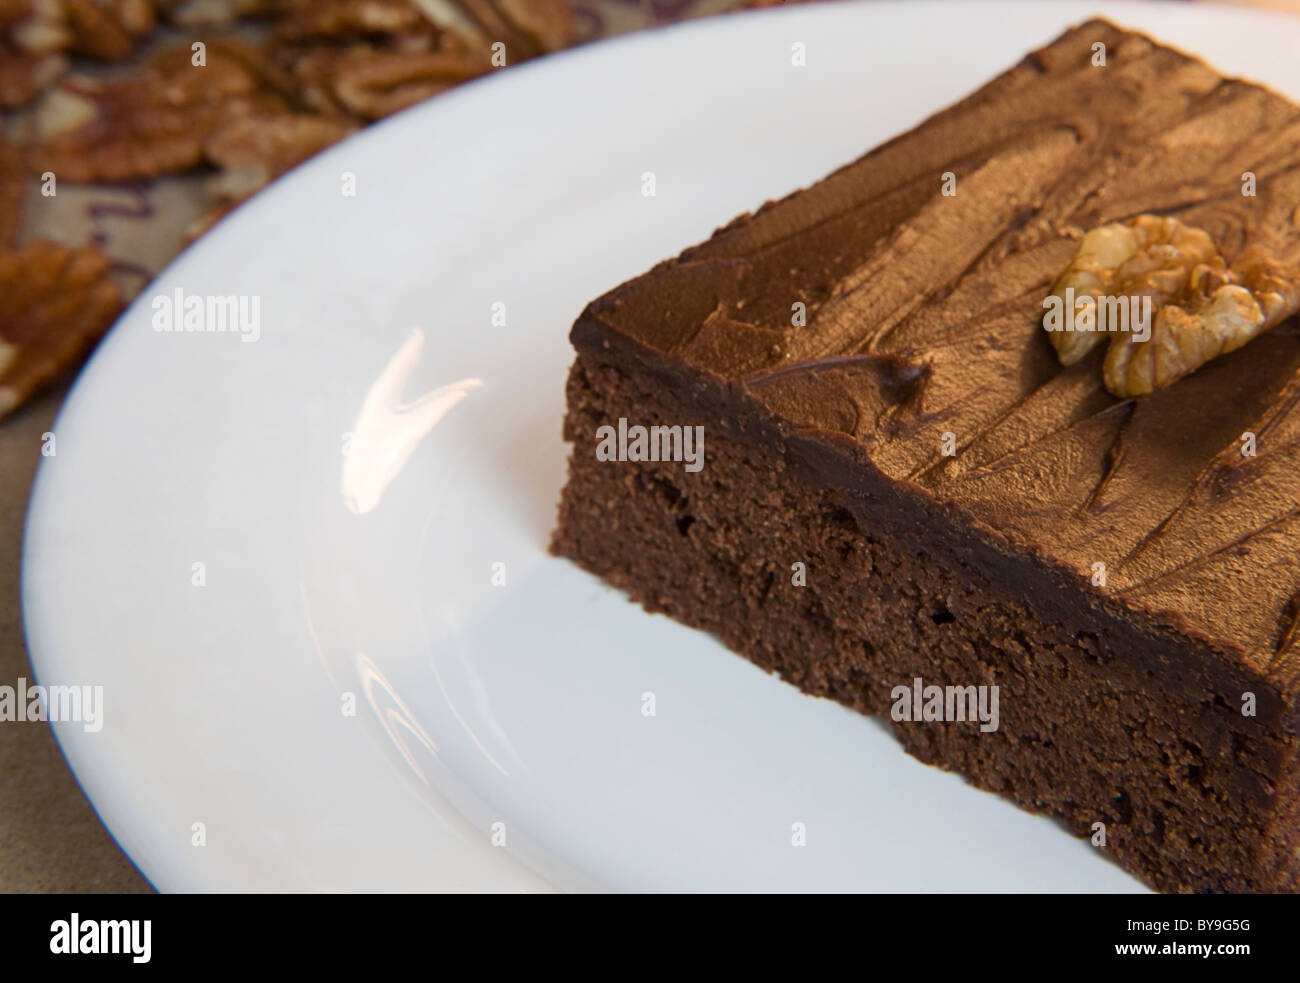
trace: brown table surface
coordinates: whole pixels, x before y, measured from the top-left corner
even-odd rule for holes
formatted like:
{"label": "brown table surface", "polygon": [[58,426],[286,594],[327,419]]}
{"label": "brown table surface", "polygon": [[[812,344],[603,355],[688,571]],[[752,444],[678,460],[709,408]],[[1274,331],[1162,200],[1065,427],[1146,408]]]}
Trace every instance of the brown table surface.
{"label": "brown table surface", "polygon": [[[21,724],[0,722],[0,889],[9,892],[142,892],[151,889],[104,829],[67,767],[47,724]],[[28,494],[40,455],[42,434],[50,430],[66,390],[62,388],[34,401],[0,424],[0,576],[0,683],[14,685],[19,677],[32,678],[24,644],[20,608],[21,541]]]}
{"label": "brown table surface", "polygon": [[[47,724],[0,724],[0,892],[144,892],[152,889],[105,830],[67,767]],[[0,684],[14,685],[21,676],[30,680],[32,674],[23,638],[20,602],[20,568],[22,532],[30,487],[40,456],[42,434],[50,429],[66,391],[66,386],[39,398],[0,423]],[[651,21],[663,23],[685,13],[709,13],[743,4],[738,0],[693,0],[657,3],[653,0],[588,0],[575,5],[606,19],[600,34],[620,33]],[[1254,6],[1300,13],[1300,0],[1236,0]]]}

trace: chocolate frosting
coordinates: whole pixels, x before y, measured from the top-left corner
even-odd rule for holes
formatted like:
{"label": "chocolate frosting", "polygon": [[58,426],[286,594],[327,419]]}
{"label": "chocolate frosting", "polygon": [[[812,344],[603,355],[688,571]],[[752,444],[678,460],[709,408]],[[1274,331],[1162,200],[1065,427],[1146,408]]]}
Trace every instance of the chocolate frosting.
{"label": "chocolate frosting", "polygon": [[[1292,320],[1158,393],[1121,402],[1101,386],[1102,345],[1080,365],[1062,368],[1041,326],[1043,299],[1087,229],[1145,212],[1172,215],[1209,232],[1229,262],[1253,244],[1287,264],[1300,264],[1300,109],[1262,87],[1222,77],[1204,63],[1100,20],[1071,30],[959,103],[811,187],[735,220],[708,240],[593,302],[575,325],[574,337],[613,336],[739,387],[791,427],[822,440],[850,436],[879,471],[961,513],[1006,544],[1031,552],[1086,584],[1095,562],[1106,563],[1106,594],[1176,630],[1193,632],[1292,690],[1300,660],[1300,332]],[[956,174],[956,195],[941,195],[942,174]],[[1256,435],[1256,456],[1242,456],[1242,434]],[[1245,171],[1256,174],[1257,195],[1242,196]],[[1092,65],[1093,43],[1106,44],[1106,66]],[[793,304],[807,305],[806,325],[792,325]],[[956,441],[955,457],[940,453],[945,432]]]}

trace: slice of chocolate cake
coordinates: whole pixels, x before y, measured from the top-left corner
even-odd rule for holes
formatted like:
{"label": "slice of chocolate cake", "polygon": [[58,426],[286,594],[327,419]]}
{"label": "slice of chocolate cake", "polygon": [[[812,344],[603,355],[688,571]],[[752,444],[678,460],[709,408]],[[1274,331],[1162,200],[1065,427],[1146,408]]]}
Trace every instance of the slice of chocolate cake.
{"label": "slice of chocolate cake", "polygon": [[591,303],[575,323],[564,435],[574,446],[552,547],[645,605],[703,630],[794,685],[888,720],[907,751],[1033,809],[1050,812],[1156,888],[1172,891],[1295,891],[1300,888],[1300,558],[1300,332],[1292,318],[1300,250],[1300,109],[1260,87],[1222,77],[1198,60],[1097,20],[1072,30],[961,102],[807,189],[736,220],[703,243]]}

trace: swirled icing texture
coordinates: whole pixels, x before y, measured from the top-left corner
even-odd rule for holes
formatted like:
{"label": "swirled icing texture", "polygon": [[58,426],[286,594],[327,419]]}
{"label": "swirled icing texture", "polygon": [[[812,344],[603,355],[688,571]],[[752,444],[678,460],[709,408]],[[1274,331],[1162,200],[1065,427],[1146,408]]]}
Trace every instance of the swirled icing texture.
{"label": "swirled icing texture", "polygon": [[[575,327],[612,333],[741,388],[803,434],[848,434],[875,467],[1085,582],[1097,561],[1106,564],[1106,594],[1178,630],[1192,632],[1294,690],[1300,630],[1300,334],[1293,320],[1156,394],[1120,402],[1101,387],[1101,347],[1077,366],[1061,367],[1041,327],[1042,299],[1087,229],[1144,212],[1172,215],[1210,232],[1228,260],[1257,244],[1285,263],[1300,263],[1300,109],[1262,87],[1221,76],[1200,61],[1102,21],[1074,28],[967,98],[810,187],[734,221],[706,241],[590,304]],[[941,174],[956,174],[956,196],[941,195]],[[1093,44],[1107,45],[1106,67],[1092,65]],[[1242,196],[1246,171],[1256,175],[1257,195]],[[791,324],[796,301],[807,306],[807,324]],[[1241,453],[1247,430],[1256,436],[1256,456]],[[952,433],[957,454],[942,456],[943,434]]]}

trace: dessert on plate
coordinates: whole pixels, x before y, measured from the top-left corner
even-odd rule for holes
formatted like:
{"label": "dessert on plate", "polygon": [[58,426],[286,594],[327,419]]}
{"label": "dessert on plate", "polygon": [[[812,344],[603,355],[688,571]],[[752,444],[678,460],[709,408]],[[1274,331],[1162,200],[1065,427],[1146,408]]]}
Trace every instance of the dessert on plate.
{"label": "dessert on plate", "polygon": [[1223,77],[1197,59],[1100,20],[1070,30],[963,100],[810,187],[734,220],[707,240],[593,301],[574,323],[564,435],[574,445],[552,548],[645,605],[701,630],[803,690],[885,718],[908,751],[1032,809],[1051,813],[1153,887],[1168,891],[1295,891],[1300,888],[1300,338],[1295,321],[1300,243],[1300,109],[1263,87]]}

